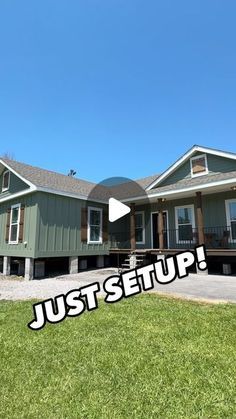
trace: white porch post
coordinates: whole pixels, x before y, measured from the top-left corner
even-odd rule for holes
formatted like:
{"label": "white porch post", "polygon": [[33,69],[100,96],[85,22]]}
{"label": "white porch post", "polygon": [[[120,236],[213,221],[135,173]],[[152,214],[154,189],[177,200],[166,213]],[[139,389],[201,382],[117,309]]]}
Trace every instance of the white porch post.
{"label": "white porch post", "polygon": [[34,260],[35,259],[27,257],[29,258],[25,258],[25,279],[28,280],[32,280],[34,276]]}
{"label": "white porch post", "polygon": [[4,256],[3,259],[3,275],[8,276],[10,275],[10,264],[11,258],[8,256]]}

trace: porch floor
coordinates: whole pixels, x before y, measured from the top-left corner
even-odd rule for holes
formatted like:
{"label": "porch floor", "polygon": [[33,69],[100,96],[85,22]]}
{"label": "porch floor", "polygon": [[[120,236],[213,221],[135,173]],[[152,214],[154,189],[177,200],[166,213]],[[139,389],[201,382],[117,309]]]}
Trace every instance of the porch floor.
{"label": "porch floor", "polygon": [[[173,255],[177,253],[186,251],[191,250],[193,250],[193,248],[180,248],[158,249],[136,249],[134,250],[130,248],[111,248],[110,250],[110,254],[128,254],[134,252],[138,254],[138,253],[153,254],[155,255],[160,254],[169,255]],[[206,252],[208,256],[236,256],[236,248],[232,249],[233,248],[225,248],[227,249],[221,248],[207,248]]]}

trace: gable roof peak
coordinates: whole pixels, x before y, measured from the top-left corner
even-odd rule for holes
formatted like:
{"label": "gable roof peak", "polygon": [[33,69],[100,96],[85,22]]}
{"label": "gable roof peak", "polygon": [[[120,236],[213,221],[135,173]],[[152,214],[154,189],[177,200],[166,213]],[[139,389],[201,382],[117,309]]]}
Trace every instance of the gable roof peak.
{"label": "gable roof peak", "polygon": [[220,150],[194,144],[182,157],[181,157],[165,171],[153,182],[145,189],[148,191],[160,184],[160,183],[190,158],[191,158],[194,153],[198,151],[203,153],[216,155],[221,157],[228,158],[236,160],[236,153],[231,152],[227,152]]}

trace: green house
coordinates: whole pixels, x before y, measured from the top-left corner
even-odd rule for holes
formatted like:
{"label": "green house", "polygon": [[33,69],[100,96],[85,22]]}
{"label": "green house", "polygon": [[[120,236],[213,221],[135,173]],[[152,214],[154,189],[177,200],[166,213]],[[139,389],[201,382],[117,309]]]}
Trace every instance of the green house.
{"label": "green house", "polygon": [[[91,266],[102,267],[116,262],[117,258],[127,259],[123,266],[131,267],[148,260],[175,253],[182,249],[194,248],[197,244],[205,244],[208,256],[214,265],[220,261],[226,264],[234,264],[236,253],[236,154],[198,146],[194,146],[162,174],[135,181],[140,190],[137,194],[132,182],[112,187],[107,187],[31,166],[4,158],[0,160],[0,267],[5,276],[15,272],[29,278],[47,275],[54,269],[74,273]],[[112,196],[131,207],[130,213],[114,223],[108,223],[108,199]]]}

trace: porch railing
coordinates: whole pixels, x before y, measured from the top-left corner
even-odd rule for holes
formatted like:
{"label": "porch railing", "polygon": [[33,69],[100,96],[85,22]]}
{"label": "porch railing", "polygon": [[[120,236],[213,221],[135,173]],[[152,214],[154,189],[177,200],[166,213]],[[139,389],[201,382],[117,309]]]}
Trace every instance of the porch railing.
{"label": "porch railing", "polygon": [[[204,227],[203,230],[206,248],[219,248],[223,249],[232,248],[236,248],[236,236],[234,239],[232,236],[232,232],[230,226],[215,226],[213,227]],[[199,244],[198,241],[198,228],[184,230],[178,229],[170,229],[164,231],[168,238],[168,248],[192,248]]]}
{"label": "porch railing", "polygon": [[234,240],[232,236],[232,232],[230,226],[220,226],[216,227],[205,227],[204,230],[205,244],[207,248],[232,248],[236,247],[236,240]]}
{"label": "porch railing", "polygon": [[[163,234],[165,238],[164,242],[167,249],[191,249],[199,244],[198,239],[198,229],[190,226],[186,226],[178,229],[173,229],[163,230]],[[236,248],[236,232],[231,230],[231,226],[215,226],[213,227],[205,227],[203,228],[205,243],[206,248],[213,248],[225,249]],[[109,247],[115,249],[130,249],[130,234],[129,230],[124,232],[117,232],[109,234]],[[146,246],[149,248],[152,246],[146,242]]]}
{"label": "porch railing", "polygon": [[168,248],[176,249],[180,248],[189,249],[194,248],[198,243],[198,231],[195,227],[194,229],[190,226],[184,226],[184,228],[178,229],[174,229],[164,230],[163,233],[167,238]]}

